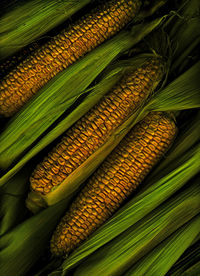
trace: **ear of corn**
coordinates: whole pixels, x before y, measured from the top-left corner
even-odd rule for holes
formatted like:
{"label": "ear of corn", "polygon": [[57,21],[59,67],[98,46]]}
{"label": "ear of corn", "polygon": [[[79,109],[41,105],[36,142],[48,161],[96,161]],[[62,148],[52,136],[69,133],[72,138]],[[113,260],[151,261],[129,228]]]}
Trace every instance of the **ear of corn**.
{"label": "ear of corn", "polygon": [[0,22],[0,59],[4,59],[18,51],[18,50],[34,41],[55,27],[68,18],[91,1],[89,0],[71,0],[63,1],[51,0],[47,2],[44,2],[36,0],[31,0],[29,1],[10,1],[5,4],[9,4],[7,9],[6,9],[1,17]]}
{"label": "ear of corn", "polygon": [[146,255],[125,274],[125,276],[144,275],[148,273],[149,276],[158,275],[165,276],[166,274],[172,266],[184,252],[193,242],[200,232],[200,215],[198,215],[190,221],[175,232],[169,238],[165,240],[160,244],[156,248]]}
{"label": "ear of corn", "polygon": [[159,179],[155,180],[153,184],[140,194],[135,196],[132,200],[123,207],[109,220],[102,226],[98,229],[95,232],[92,236],[75,250],[65,261],[62,266],[62,271],[67,271],[72,268],[76,266],[81,262],[87,257],[92,254],[98,249],[102,247],[106,244],[110,244],[110,241],[115,238],[126,230],[130,227],[136,225],[142,218],[148,214],[162,203],[182,187],[193,177],[199,172],[199,166],[198,161],[200,157],[200,143],[194,148],[187,152],[180,158],[180,164],[173,163],[174,167],[170,172],[163,176]]}
{"label": "ear of corn", "polygon": [[128,74],[106,95],[101,100],[98,104],[97,104],[83,117],[63,136],[62,140],[36,168],[30,180],[32,190],[42,194],[50,193],[52,189],[61,184],[63,180],[88,158],[91,154],[103,144],[114,130],[121,125],[130,114],[136,111],[148,96],[155,84],[161,80],[164,71],[161,60],[151,59],[145,63],[135,71]]}
{"label": "ear of corn", "polygon": [[[0,136],[0,141],[1,145],[0,152],[0,167],[4,169],[8,168],[15,160],[19,161],[18,158],[23,156],[24,152],[27,152],[40,137],[74,102],[83,92],[88,86],[111,61],[116,58],[119,54],[128,49],[142,39],[144,36],[161,23],[162,18],[149,23],[133,27],[131,35],[130,32],[122,32],[112,39],[103,44],[70,67],[49,81],[47,85],[33,98],[29,102],[23,110],[13,119]],[[52,141],[50,136],[48,143]]]}
{"label": "ear of corn", "polygon": [[51,248],[53,254],[58,255],[68,253],[75,248],[95,230],[106,221],[128,196],[132,193],[141,182],[150,170],[170,146],[176,133],[176,129],[173,121],[163,114],[154,113],[149,115],[134,128],[104,162],[91,178],[88,183],[72,205],[70,209],[57,228],[52,239]]}
{"label": "ear of corn", "polygon": [[170,200],[163,204],[157,209],[156,209],[146,217],[133,226],[106,245],[94,253],[79,266],[73,275],[98,275],[96,276],[105,275],[124,275],[126,270],[133,264],[150,251],[161,242],[168,237],[180,227],[196,216],[200,210],[200,186],[197,184],[190,187]]}
{"label": "ear of corn", "polygon": [[63,31],[36,51],[19,65],[2,80],[0,88],[0,114],[8,117],[13,115],[43,86],[53,77],[73,63],[79,58],[97,46],[101,43],[115,34],[127,24],[136,14],[141,4],[141,0],[123,1],[125,0],[115,1],[112,0],[107,2],[102,6],[97,8],[76,23],[68,29]]}

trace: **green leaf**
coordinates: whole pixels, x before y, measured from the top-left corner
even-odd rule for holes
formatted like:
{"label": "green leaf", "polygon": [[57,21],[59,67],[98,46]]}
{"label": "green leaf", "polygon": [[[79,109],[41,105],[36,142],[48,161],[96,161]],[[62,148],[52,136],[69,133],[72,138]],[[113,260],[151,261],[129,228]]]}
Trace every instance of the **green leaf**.
{"label": "green leaf", "polygon": [[191,267],[185,271],[183,272],[182,276],[196,276],[200,274],[200,261],[199,261]]}
{"label": "green leaf", "polygon": [[167,275],[178,276],[178,275],[182,275],[184,271],[185,271],[197,263],[199,263],[198,262],[200,258],[200,236],[198,236],[198,241],[188,248],[181,257],[173,266],[170,270]]}
{"label": "green leaf", "polygon": [[0,225],[0,236],[4,234],[8,231],[14,226],[22,221],[27,216],[28,212],[28,211],[25,206],[25,199],[27,194],[28,186],[28,179],[31,171],[30,164],[28,165],[30,166],[26,166],[20,171],[16,174],[14,178],[10,179],[7,184],[3,187],[1,187],[0,194],[0,206],[1,204],[0,213],[0,218],[1,216]]}
{"label": "green leaf", "polygon": [[15,228],[0,238],[0,249],[1,247],[0,256],[1,262],[0,271],[0,275],[19,275],[25,275],[28,271],[33,265],[42,255],[48,247],[48,243],[52,234],[52,232],[55,228],[68,203],[67,201],[63,201],[56,205],[48,208],[39,214],[32,217],[28,219],[24,222],[20,224]]}
{"label": "green leaf", "polygon": [[181,0],[181,5],[178,11],[171,14],[175,14],[170,18],[168,23],[167,30],[169,33],[171,39],[174,44],[175,49],[173,54],[174,58],[174,61],[172,65],[171,71],[175,73],[180,72],[187,66],[188,61],[190,61],[193,50],[197,47],[200,42],[200,19],[199,15],[200,3],[198,0]]}
{"label": "green leaf", "polygon": [[156,248],[146,255],[129,270],[125,275],[126,276],[136,275],[140,276],[144,275],[155,276],[164,276],[187,248],[191,245],[194,239],[199,235],[200,231],[200,215],[197,216],[179,229],[168,238],[161,243]]}
{"label": "green leaf", "polygon": [[172,111],[188,109],[193,108],[200,108],[200,91],[199,84],[200,66],[200,62],[198,62],[184,73],[176,79],[170,83],[167,87],[155,94],[152,99],[146,107],[147,110],[152,111],[150,110],[159,111]]}
{"label": "green leaf", "polygon": [[61,23],[72,15],[91,1],[92,0],[66,0],[58,1],[52,0],[45,2],[38,0],[33,0],[29,1],[18,1],[16,4],[16,1],[10,6],[8,12],[3,15],[0,20],[0,59],[5,58],[14,53],[35,40],[39,37],[45,34],[45,33]]}

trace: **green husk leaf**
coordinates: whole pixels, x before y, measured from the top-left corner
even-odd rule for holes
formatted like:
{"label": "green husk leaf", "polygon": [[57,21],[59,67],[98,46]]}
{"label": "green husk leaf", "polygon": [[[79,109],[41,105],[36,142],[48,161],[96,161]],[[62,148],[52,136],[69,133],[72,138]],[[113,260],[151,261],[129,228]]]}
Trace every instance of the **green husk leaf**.
{"label": "green husk leaf", "polygon": [[179,229],[168,238],[161,243],[156,248],[146,255],[129,270],[124,276],[138,275],[138,276],[146,274],[150,276],[164,276],[187,248],[191,245],[194,239],[199,235],[200,231],[200,214]]}
{"label": "green husk leaf", "polygon": [[200,274],[200,261],[199,261],[191,267],[187,269],[187,270],[183,272],[182,276],[196,276]]}
{"label": "green husk leaf", "polygon": [[[106,275],[104,276],[113,275],[124,275],[124,273],[132,264],[136,263],[139,259],[152,250],[152,249],[180,227],[197,215],[200,211],[200,187],[198,183],[191,186],[181,193],[169,200],[133,226],[106,245],[102,247],[96,252],[91,255],[87,260],[78,267],[74,274],[75,275]],[[66,275],[64,272],[62,275]]]}
{"label": "green husk leaf", "polygon": [[176,12],[174,12],[174,16],[170,18],[168,23],[167,30],[173,43],[175,44],[174,58],[174,62],[171,69],[172,72],[181,72],[191,58],[189,54],[193,52],[192,51],[200,42],[200,19],[199,15],[200,3],[198,0],[183,0],[181,3],[181,8]]}
{"label": "green husk leaf", "polygon": [[[91,52],[78,62],[73,65],[59,74],[45,85],[40,91],[13,119],[4,131],[0,136],[1,147],[0,152],[0,164],[3,169],[7,168],[26,151],[27,151],[32,144],[65,112],[84,91],[88,86],[107,65],[120,53],[131,47],[144,37],[144,36],[161,23],[162,17],[152,22],[138,25],[133,27],[131,36],[129,32],[124,31]],[[53,140],[49,139],[49,143]]]}
{"label": "green husk leaf", "polygon": [[0,236],[4,234],[8,231],[14,226],[19,223],[25,218],[26,218],[28,211],[25,207],[25,200],[28,188],[27,184],[29,176],[31,172],[31,170],[30,166],[25,166],[21,171],[16,174],[14,178],[10,179],[7,184],[3,187],[1,187],[0,194],[0,203],[1,207],[0,210]]}
{"label": "green husk leaf", "polygon": [[8,11],[1,17],[0,22],[0,59],[3,59],[16,52],[25,46],[34,41],[39,37],[43,35],[50,30],[61,23],[87,4],[92,0],[67,0],[58,1],[52,0],[45,2],[38,0],[32,0],[30,1],[22,1],[14,2],[12,6],[10,6]]}
{"label": "green husk leaf", "polygon": [[42,255],[45,251],[53,231],[58,223],[60,218],[63,214],[63,212],[67,206],[68,202],[65,200],[54,206],[48,208],[41,212],[40,214],[33,216],[22,223],[0,238],[0,256],[1,262],[0,271],[0,275],[25,275],[26,273]]}
{"label": "green husk leaf", "polygon": [[198,238],[198,241],[188,248],[181,257],[173,266],[167,274],[169,276],[169,275],[176,276],[182,275],[184,271],[185,271],[197,263],[199,263],[198,262],[200,258],[200,235]]}
{"label": "green husk leaf", "polygon": [[107,243],[113,239],[131,226],[133,225],[149,213],[182,187],[182,186],[198,172],[200,167],[198,161],[200,157],[200,143],[194,148],[184,154],[180,160],[179,164],[174,164],[174,168],[171,172],[164,176],[152,185],[144,192],[135,197],[127,204],[118,211],[111,219],[106,222],[103,226],[96,230],[94,234],[67,258],[63,265],[63,270],[67,270],[73,267],[83,260],[99,248]]}
{"label": "green husk leaf", "polygon": [[155,94],[155,95],[146,107],[147,110],[152,111],[150,110],[159,111],[174,111],[200,107],[200,89],[199,84],[200,66],[200,62],[198,62],[184,73],[176,79],[170,83],[167,87]]}
{"label": "green husk leaf", "polygon": [[164,5],[169,1],[167,0],[156,0],[152,2],[147,1],[143,3],[145,4],[144,5],[142,11],[141,9],[139,13],[136,17],[135,20],[136,22],[139,21],[143,20],[148,17],[152,15],[157,11]]}

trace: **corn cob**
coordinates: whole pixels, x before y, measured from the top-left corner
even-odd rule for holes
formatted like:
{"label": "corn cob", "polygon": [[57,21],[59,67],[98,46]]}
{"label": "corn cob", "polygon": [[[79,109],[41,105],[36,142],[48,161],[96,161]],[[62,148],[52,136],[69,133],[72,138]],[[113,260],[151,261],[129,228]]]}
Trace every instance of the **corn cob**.
{"label": "corn cob", "polygon": [[101,225],[118,209],[120,205],[137,187],[155,164],[163,155],[172,143],[176,133],[176,127],[174,122],[167,114],[158,112],[153,112],[148,115],[131,130],[114,150],[107,158],[89,180],[87,185],[83,189],[73,203],[70,208],[57,227],[53,235],[51,242],[51,250],[54,255],[60,255],[68,253],[74,249],[96,229]]}
{"label": "corn cob", "polygon": [[3,62],[0,65],[0,79],[1,79],[5,76],[12,70],[22,61],[28,56],[32,54],[35,50],[39,48],[40,44],[35,42],[24,48],[16,54],[11,57],[7,59]]}
{"label": "corn cob", "polygon": [[42,162],[38,164],[30,179],[31,189],[36,192],[44,195],[49,193],[53,188],[57,186],[92,154],[96,150],[102,145],[115,130],[119,126],[124,122],[126,118],[138,108],[142,104],[154,87],[155,83],[160,81],[163,75],[164,69],[162,61],[157,58],[151,58],[143,63],[137,70],[127,73],[111,91],[106,95],[84,116],[64,135],[61,141],[48,155]]}
{"label": "corn cob", "polygon": [[127,24],[136,14],[141,4],[141,0],[131,0],[127,1],[123,0],[110,0],[94,10],[89,14],[85,16],[71,27],[63,31],[48,42],[20,64],[2,80],[0,87],[0,114],[1,114],[7,117],[11,116],[19,110],[36,92],[52,78],[61,71],[73,63],[79,58],[115,34]]}

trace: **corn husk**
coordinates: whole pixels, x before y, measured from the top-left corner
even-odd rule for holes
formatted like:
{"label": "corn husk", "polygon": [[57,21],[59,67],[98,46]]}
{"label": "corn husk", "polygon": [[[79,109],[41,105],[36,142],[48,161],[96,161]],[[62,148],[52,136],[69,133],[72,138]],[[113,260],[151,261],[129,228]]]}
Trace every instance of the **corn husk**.
{"label": "corn husk", "polygon": [[200,215],[197,216],[179,229],[168,238],[158,245],[157,247],[144,257],[132,267],[130,269],[125,275],[127,276],[136,275],[144,275],[148,273],[149,276],[155,275],[164,276],[169,270],[176,261],[182,254],[192,243],[199,234],[200,232]]}
{"label": "corn husk", "polygon": [[[74,275],[111,275],[124,275],[124,273],[132,264],[136,263],[139,259],[152,250],[155,246],[161,242],[177,229],[194,217],[200,212],[200,187],[198,182],[187,189],[162,205],[136,224],[120,235],[115,239],[94,253],[79,266],[75,272]],[[200,224],[198,220],[198,225],[194,225],[197,227]]]}
{"label": "corn husk", "polygon": [[20,224],[0,238],[0,246],[1,250],[0,253],[1,265],[0,270],[0,274],[5,275],[16,275],[16,271],[20,275],[24,275],[31,267],[41,256],[45,251],[46,247],[45,247],[49,240],[52,232],[58,222],[60,218],[63,214],[64,207],[66,206],[66,202],[62,202],[52,207],[45,210],[39,214],[28,219],[24,222]]}
{"label": "corn husk", "polygon": [[61,1],[50,0],[47,3],[39,0],[32,0],[30,1],[13,1],[11,5],[11,3],[7,3],[8,6],[5,13],[3,15],[0,20],[0,60],[5,58],[13,54],[19,50],[23,47],[34,41],[38,38],[43,35],[47,32],[61,23],[87,4],[91,2],[91,0]]}
{"label": "corn husk", "polygon": [[25,200],[26,194],[28,190],[27,183],[27,181],[31,172],[30,166],[26,166],[15,176],[16,177],[9,180],[6,186],[0,188],[0,206],[1,204],[0,213],[0,218],[1,216],[0,225],[0,236],[4,234],[8,231],[14,226],[21,222],[22,221],[27,217],[28,213],[28,211],[25,206]]}
{"label": "corn husk", "polygon": [[[194,266],[199,263],[200,253],[200,238],[198,235],[198,240],[191,246],[189,247],[168,272],[167,275],[171,275],[176,276],[181,275],[188,270],[189,270]],[[196,275],[198,275],[197,273]]]}
{"label": "corn husk", "polygon": [[185,276],[194,276],[199,275],[200,271],[200,261],[198,262],[191,267],[185,271],[184,271],[182,275]]}
{"label": "corn husk", "polygon": [[184,271],[180,274],[170,274],[174,276],[177,275],[190,276],[194,276],[199,275],[200,271],[200,261],[197,262],[186,270]]}
{"label": "corn husk", "polygon": [[187,64],[191,62],[192,58],[191,54],[195,48],[198,49],[200,42],[200,19],[199,15],[200,3],[198,0],[193,0],[189,1],[185,0],[181,0],[181,5],[177,12],[173,10],[172,14],[174,14],[167,23],[167,30],[174,45],[174,62],[171,68],[171,71],[176,74],[181,72],[187,65]]}
{"label": "corn husk", "polygon": [[[197,76],[200,72],[200,62],[198,62],[179,77],[172,82],[164,88],[162,92],[156,94],[154,97],[146,107],[146,109],[150,110],[159,111],[175,111],[180,110],[189,109],[191,105],[195,108],[198,108],[200,105],[200,94],[199,85],[198,81]],[[184,99],[183,102],[180,96],[179,91]],[[167,99],[168,104],[166,107],[166,100]],[[194,84],[191,86],[192,82]]]}
{"label": "corn husk", "polygon": [[[162,19],[156,19],[155,21],[138,25],[132,28],[132,36],[129,31],[124,31],[91,52],[82,59],[56,76],[43,87],[36,96],[32,98],[29,102],[11,121],[0,136],[0,141],[1,145],[0,152],[0,167],[5,170],[14,162],[19,161],[19,157],[23,156],[25,152],[29,150],[45,131],[49,130],[53,123],[72,105],[91,83],[101,72],[112,61],[122,52],[134,45],[153,29],[161,23]],[[49,139],[49,143],[53,140]]]}

